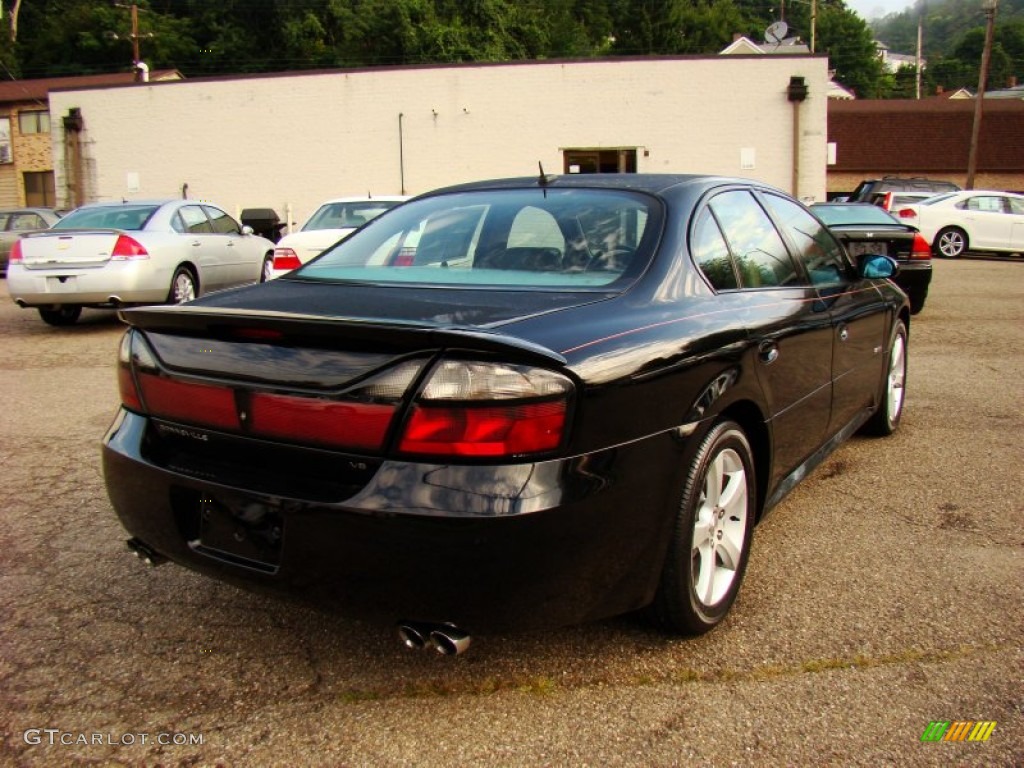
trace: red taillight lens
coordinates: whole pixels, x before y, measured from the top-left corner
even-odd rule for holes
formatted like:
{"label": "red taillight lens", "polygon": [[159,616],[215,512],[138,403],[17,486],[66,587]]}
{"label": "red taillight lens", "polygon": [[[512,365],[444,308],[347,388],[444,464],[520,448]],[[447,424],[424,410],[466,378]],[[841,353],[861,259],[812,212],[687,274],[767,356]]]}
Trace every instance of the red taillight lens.
{"label": "red taillight lens", "polygon": [[266,436],[354,449],[373,450],[381,448],[396,409],[394,405],[331,401],[322,399],[262,393],[254,393],[250,402],[252,432]]}
{"label": "red taillight lens", "polygon": [[11,248],[9,255],[9,262],[10,264],[23,262],[23,255],[20,240],[15,240]]}
{"label": "red taillight lens", "polygon": [[300,259],[293,249],[289,248],[279,248],[274,250],[273,267],[276,270],[292,270],[302,266]]}
{"label": "red taillight lens", "polygon": [[474,457],[496,457],[546,452],[557,448],[562,438],[566,416],[566,405],[564,401],[509,406],[458,407],[416,406],[403,434],[399,449],[408,453],[435,454]]}
{"label": "red taillight lens", "polygon": [[904,219],[912,219],[917,217],[917,213],[914,209],[908,208],[903,208],[898,213],[899,218]]}
{"label": "red taillight lens", "polygon": [[182,381],[148,373],[138,372],[138,379],[141,389],[142,398],[148,411],[152,415],[182,422],[235,430],[241,428],[233,390],[227,387]]}
{"label": "red taillight lens", "polygon": [[573,384],[565,375],[550,370],[518,365],[444,359],[433,368],[413,406],[398,443],[398,449],[401,453],[449,457],[520,458],[533,454],[552,452],[561,445],[565,436]]}
{"label": "red taillight lens", "polygon": [[138,353],[136,350],[135,333],[129,329],[122,337],[119,348],[118,359],[118,382],[121,401],[127,408],[140,412],[144,412],[144,406],[134,378],[134,365],[139,362],[138,356],[140,352],[147,356],[147,362],[152,364],[152,358],[144,344],[138,343]]}
{"label": "red taillight lens", "polygon": [[111,255],[111,260],[122,260],[145,259],[149,258],[148,252],[143,245],[133,238],[127,235],[120,235],[117,240]]}
{"label": "red taillight lens", "polygon": [[921,234],[917,233],[914,238],[910,256],[911,259],[931,259],[932,255],[930,246]]}

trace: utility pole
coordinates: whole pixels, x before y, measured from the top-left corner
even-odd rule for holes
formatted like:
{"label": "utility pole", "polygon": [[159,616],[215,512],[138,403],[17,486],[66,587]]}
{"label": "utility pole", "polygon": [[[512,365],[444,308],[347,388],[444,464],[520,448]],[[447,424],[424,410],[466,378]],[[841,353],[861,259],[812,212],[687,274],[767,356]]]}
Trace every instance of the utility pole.
{"label": "utility pole", "polygon": [[982,120],[983,104],[990,60],[995,16],[999,0],[982,0],[982,9],[987,17],[985,38],[974,113],[965,188],[969,190],[974,189],[980,128]]}
{"label": "utility pole", "polygon": [[915,66],[916,70],[915,79],[915,98],[921,100],[922,68],[922,51],[923,27],[926,10],[926,0],[919,0],[918,7],[918,17]]}

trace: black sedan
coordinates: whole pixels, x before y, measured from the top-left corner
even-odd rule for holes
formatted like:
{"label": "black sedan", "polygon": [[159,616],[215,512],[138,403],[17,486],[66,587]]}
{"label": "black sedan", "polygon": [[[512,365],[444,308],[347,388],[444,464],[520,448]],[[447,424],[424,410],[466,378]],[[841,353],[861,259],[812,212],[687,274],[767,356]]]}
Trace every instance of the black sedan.
{"label": "black sedan", "polygon": [[916,227],[905,224],[879,206],[868,203],[816,203],[811,205],[812,210],[844,244],[851,255],[876,254],[888,255],[896,260],[899,268],[894,280],[909,296],[912,315],[923,309],[928,293],[932,275],[931,247]]}
{"label": "black sedan", "polygon": [[643,608],[669,632],[702,633],[722,622],[740,590],[755,523],[840,442],[860,429],[885,435],[897,428],[903,410],[909,315],[908,299],[887,280],[896,268],[888,257],[867,256],[854,263],[831,233],[804,206],[773,188],[746,180],[702,176],[588,175],[487,181],[435,191],[391,210],[296,271],[267,284],[216,293],[181,306],[125,310],[119,369],[122,406],[104,440],[103,461],[108,493],[138,555],[155,564],[167,559],[234,583],[282,589],[400,624],[404,642],[455,654],[467,645],[470,632],[546,627],[593,620]]}

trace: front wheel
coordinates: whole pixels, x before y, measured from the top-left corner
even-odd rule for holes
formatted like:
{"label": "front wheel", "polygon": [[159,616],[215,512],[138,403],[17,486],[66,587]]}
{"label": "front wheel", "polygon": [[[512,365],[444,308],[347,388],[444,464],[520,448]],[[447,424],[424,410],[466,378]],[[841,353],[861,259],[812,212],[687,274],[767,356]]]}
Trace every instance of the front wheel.
{"label": "front wheel", "polygon": [[948,258],[957,258],[963,255],[967,251],[968,241],[966,233],[961,229],[957,227],[946,227],[938,232],[933,243],[933,250],[937,256],[942,256]]}
{"label": "front wheel", "polygon": [[197,291],[196,286],[196,279],[190,268],[183,266],[179,266],[176,270],[173,277],[168,297],[168,303],[173,304],[181,304],[196,298]]}
{"label": "front wheel", "polygon": [[669,630],[685,634],[703,634],[724,620],[738,593],[748,559],[756,512],[756,488],[752,450],[742,429],[736,422],[724,421],[716,425],[702,440],[688,472],[675,523],[673,538],[651,610],[657,622]]}
{"label": "front wheel", "polygon": [[82,311],[82,307],[77,305],[61,305],[55,309],[45,308],[37,308],[42,320],[49,325],[54,326],[69,326],[74,324],[78,319]]}
{"label": "front wheel", "polygon": [[898,320],[892,334],[888,353],[886,377],[883,383],[883,389],[880,402],[877,410],[864,426],[864,433],[887,437],[898,428],[904,407],[907,364],[907,331],[904,323]]}

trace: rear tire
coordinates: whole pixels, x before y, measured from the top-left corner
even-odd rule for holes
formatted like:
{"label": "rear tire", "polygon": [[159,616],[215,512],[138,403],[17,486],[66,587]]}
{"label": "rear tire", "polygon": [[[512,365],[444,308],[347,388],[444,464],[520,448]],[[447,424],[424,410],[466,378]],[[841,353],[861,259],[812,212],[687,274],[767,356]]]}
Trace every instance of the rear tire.
{"label": "rear tire", "polygon": [[197,281],[195,275],[189,267],[183,266],[179,266],[176,270],[172,279],[170,290],[168,296],[167,303],[172,304],[181,304],[196,298],[197,292]]}
{"label": "rear tire", "polygon": [[918,314],[924,307],[928,291],[926,289],[913,292],[908,292],[908,296],[910,305],[910,310],[911,314]]}
{"label": "rear tire", "polygon": [[49,325],[58,327],[74,325],[81,315],[82,307],[77,305],[61,305],[57,309],[37,308],[42,320]]}
{"label": "rear tire", "polygon": [[958,227],[945,227],[938,232],[933,242],[933,251],[935,255],[947,258],[957,258],[963,255],[968,249],[968,240],[966,232]]}
{"label": "rear tire", "polygon": [[727,615],[738,593],[748,560],[757,506],[757,497],[752,451],[742,428],[734,421],[723,421],[713,427],[703,439],[691,464],[681,498],[671,542],[656,595],[650,609],[656,621],[666,629],[683,634],[702,634],[717,626]]}
{"label": "rear tire", "polygon": [[905,388],[907,364],[907,331],[904,322],[898,320],[892,334],[888,352],[886,373],[878,409],[866,423],[863,430],[867,434],[882,436],[891,435],[899,426],[905,402]]}
{"label": "rear tire", "polygon": [[263,283],[271,279],[273,272],[273,254],[267,254],[264,259],[262,265],[260,278],[259,282]]}

